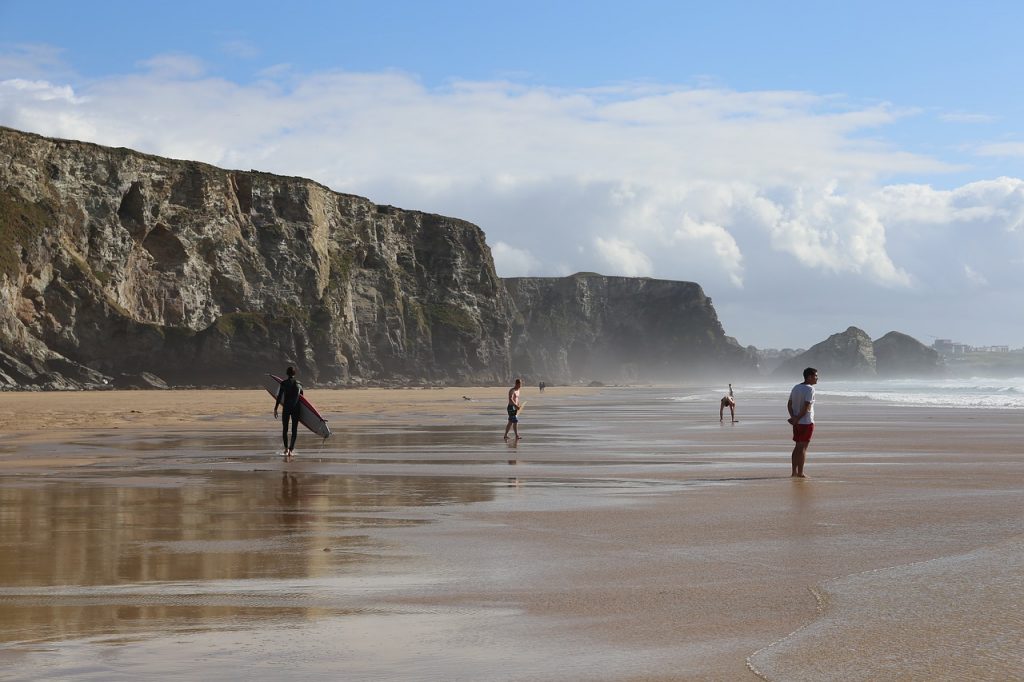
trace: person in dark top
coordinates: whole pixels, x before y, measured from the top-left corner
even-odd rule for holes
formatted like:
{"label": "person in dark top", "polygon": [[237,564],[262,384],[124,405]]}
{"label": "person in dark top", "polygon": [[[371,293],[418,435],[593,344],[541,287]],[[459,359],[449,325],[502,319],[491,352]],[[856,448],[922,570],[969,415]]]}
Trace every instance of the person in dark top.
{"label": "person in dark top", "polygon": [[[275,420],[278,416],[278,407],[282,407],[282,435],[285,458],[292,458],[297,434],[300,403],[299,399],[303,392],[301,385],[295,378],[296,371],[294,367],[290,366],[286,369],[287,378],[280,385],[275,404],[274,413]],[[289,420],[291,420],[291,438],[289,444],[288,433]]]}

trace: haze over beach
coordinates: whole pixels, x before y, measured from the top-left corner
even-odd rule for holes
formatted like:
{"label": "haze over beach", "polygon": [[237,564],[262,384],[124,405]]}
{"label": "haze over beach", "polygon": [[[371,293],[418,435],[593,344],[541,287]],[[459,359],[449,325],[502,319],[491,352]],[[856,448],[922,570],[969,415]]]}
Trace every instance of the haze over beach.
{"label": "haze over beach", "polygon": [[[1018,311],[1024,288],[1024,108],[1019,87],[1021,4],[861,3],[846,7],[749,3],[448,2],[221,3],[0,2],[0,677],[21,680],[866,680],[1024,680],[1024,456],[1024,332]],[[291,445],[272,390],[296,370],[308,401]],[[790,395],[814,395],[814,423],[790,427]]]}

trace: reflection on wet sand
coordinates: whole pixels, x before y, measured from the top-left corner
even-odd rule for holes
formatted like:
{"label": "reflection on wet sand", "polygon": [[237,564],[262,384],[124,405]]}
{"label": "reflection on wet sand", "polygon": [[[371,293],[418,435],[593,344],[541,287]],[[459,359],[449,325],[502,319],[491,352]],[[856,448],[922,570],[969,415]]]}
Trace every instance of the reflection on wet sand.
{"label": "reflection on wet sand", "polygon": [[[14,435],[19,451],[0,457],[0,672],[21,679],[490,679],[754,679],[748,664],[781,679],[953,679],[1011,679],[1019,670],[1022,518],[1024,467],[1020,413],[1005,411],[900,410],[829,400],[809,482],[790,479],[788,435],[775,397],[747,401],[743,422],[724,430],[701,401],[674,401],[670,389],[612,389],[533,404],[527,438],[509,447],[502,442],[504,388],[494,412],[440,404],[434,390],[394,408],[389,401],[412,392],[391,392],[370,411],[350,411],[333,423],[337,438],[301,440],[295,461],[281,463],[279,435],[260,395],[258,421],[232,417],[230,429],[185,423],[199,401],[208,411],[237,396],[141,394],[131,400],[182,406],[151,428],[76,430],[63,441]],[[96,396],[57,397],[80,425]],[[353,401],[359,392],[338,392],[334,403]]]}
{"label": "reflection on wet sand", "polygon": [[382,513],[408,507],[490,499],[492,488],[475,481],[412,477],[343,477],[285,471],[280,473],[215,471],[192,476],[167,472],[146,478],[33,481],[0,477],[0,641],[73,637],[132,630],[156,623],[185,625],[236,619],[310,615],[319,609],[317,602],[300,599],[238,599],[239,592],[268,590],[276,581],[344,576],[360,563],[380,560],[381,548],[370,540],[365,529],[420,523],[414,520],[387,517]]}

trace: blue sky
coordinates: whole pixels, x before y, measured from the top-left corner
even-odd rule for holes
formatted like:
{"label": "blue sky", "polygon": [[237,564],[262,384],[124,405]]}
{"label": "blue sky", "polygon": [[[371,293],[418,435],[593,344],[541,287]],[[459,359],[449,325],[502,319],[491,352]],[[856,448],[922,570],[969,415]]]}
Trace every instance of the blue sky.
{"label": "blue sky", "polygon": [[580,270],[698,281],[713,298],[726,330],[746,345],[805,347],[852,324],[877,337],[895,328],[928,343],[937,335],[974,343],[1024,345],[1024,326],[1014,314],[1024,293],[1024,136],[1022,3],[498,2],[181,3],[0,1],[0,125],[234,167],[298,175],[384,203],[462,217],[484,228],[501,275],[561,275]]}

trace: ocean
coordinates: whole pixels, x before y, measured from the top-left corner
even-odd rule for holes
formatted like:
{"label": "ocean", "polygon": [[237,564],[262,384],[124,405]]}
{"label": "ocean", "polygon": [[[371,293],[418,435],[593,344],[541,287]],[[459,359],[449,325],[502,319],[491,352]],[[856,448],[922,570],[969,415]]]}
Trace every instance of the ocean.
{"label": "ocean", "polygon": [[[987,377],[930,379],[916,378],[877,380],[830,380],[824,374],[815,388],[820,400],[825,403],[830,398],[852,403],[864,401],[906,407],[942,407],[976,409],[1024,409],[1024,377],[991,378]],[[786,393],[792,385],[775,382],[756,382],[749,385],[733,384],[737,401],[753,399],[777,399],[780,393]],[[727,393],[727,388],[702,388],[689,389],[672,396],[673,400],[683,402],[716,400]]]}

